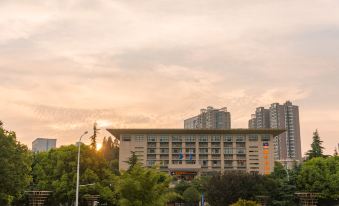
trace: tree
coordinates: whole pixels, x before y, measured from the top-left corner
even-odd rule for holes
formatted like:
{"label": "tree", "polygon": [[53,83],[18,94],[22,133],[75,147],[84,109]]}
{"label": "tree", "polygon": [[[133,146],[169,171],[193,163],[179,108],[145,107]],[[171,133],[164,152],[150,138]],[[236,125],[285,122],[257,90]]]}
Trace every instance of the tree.
{"label": "tree", "polygon": [[138,164],[138,157],[133,150],[132,152],[131,150],[131,156],[127,159],[129,160],[125,161],[129,166],[128,170],[126,171],[130,171],[132,170],[134,166]]}
{"label": "tree", "polygon": [[236,203],[235,203],[230,206],[260,206],[260,204],[258,204],[258,203],[254,201],[248,200],[239,199]]}
{"label": "tree", "polygon": [[307,157],[308,161],[309,160],[316,157],[323,157],[323,151],[324,147],[322,147],[323,140],[322,142],[320,139],[320,137],[318,133],[318,130],[316,130],[313,134],[313,141],[311,145],[311,150],[310,150],[306,153]]}
{"label": "tree", "polygon": [[[50,150],[51,151],[40,153],[34,155],[33,170],[33,189],[42,190],[49,190],[53,191],[50,201],[47,205],[55,205],[66,204],[71,205],[75,199],[77,160],[77,146],[72,145]],[[80,171],[80,185],[85,185],[80,187],[80,197],[90,194],[95,195],[100,195],[100,202],[109,205],[117,205],[117,194],[115,188],[117,184],[118,180],[111,170],[107,161],[102,156],[88,146],[83,144],[81,146]]]}
{"label": "tree", "polygon": [[314,158],[306,162],[302,165],[300,173],[297,178],[298,188],[300,191],[315,192],[320,193],[320,199],[339,200],[339,156],[334,157],[322,158],[323,157]]}
{"label": "tree", "polygon": [[170,191],[169,186],[170,181],[170,177],[166,174],[160,172],[153,168],[143,168],[140,164],[136,164],[129,172],[125,172],[121,177],[118,189],[120,196],[120,200],[119,202],[121,206],[162,206],[170,200],[175,197],[175,193]]}
{"label": "tree", "polygon": [[183,199],[186,203],[186,205],[190,206],[197,205],[197,201],[198,203],[201,197],[199,192],[195,187],[191,186],[192,187],[188,187],[183,193]]}
{"label": "tree", "polygon": [[275,180],[277,184],[276,191],[275,195],[271,195],[272,203],[272,205],[283,206],[289,206],[296,205],[296,203],[294,197],[294,193],[296,192],[296,188],[295,175],[297,171],[297,167],[292,170],[286,169],[284,167],[281,163],[277,162],[275,162],[274,170],[271,174],[270,177],[274,179]]}
{"label": "tree", "polygon": [[100,129],[97,128],[97,123],[95,122],[93,126],[93,135],[90,137],[91,141],[90,145],[92,149],[96,150],[96,145],[97,141],[96,143],[97,134]]}
{"label": "tree", "polygon": [[13,200],[18,199],[22,197],[24,191],[27,187],[31,181],[31,155],[27,147],[16,140],[16,134],[12,131],[8,131],[3,128],[3,123],[0,121],[0,179],[0,205],[9,205]]}
{"label": "tree", "polygon": [[209,181],[204,184],[204,188],[206,195],[207,202],[214,206],[222,206],[231,204],[235,202],[240,198],[251,199],[255,199],[255,195],[266,195],[275,196],[277,192],[276,190],[277,186],[277,182],[271,178],[267,176],[259,175],[254,175],[246,173],[233,172],[229,172],[222,175],[217,175],[212,177]]}
{"label": "tree", "polygon": [[334,150],[334,152],[333,156],[338,156],[338,152],[336,147]]}
{"label": "tree", "polygon": [[189,182],[185,181],[180,181],[175,185],[175,189],[174,187],[175,192],[181,195],[182,196],[186,189],[190,187],[191,185]]}
{"label": "tree", "polygon": [[112,137],[108,137],[107,139],[105,136],[102,145],[102,149],[101,147],[100,152],[103,156],[108,162],[110,166],[110,167],[114,172],[116,175],[120,174],[119,171],[119,142],[116,138],[113,142]]}

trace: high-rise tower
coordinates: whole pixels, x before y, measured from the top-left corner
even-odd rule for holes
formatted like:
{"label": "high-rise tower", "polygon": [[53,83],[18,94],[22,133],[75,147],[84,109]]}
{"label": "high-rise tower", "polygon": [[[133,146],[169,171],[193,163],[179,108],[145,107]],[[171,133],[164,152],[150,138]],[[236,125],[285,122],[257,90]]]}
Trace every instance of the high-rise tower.
{"label": "high-rise tower", "polygon": [[274,138],[275,158],[277,160],[296,160],[301,161],[302,157],[301,152],[300,129],[299,116],[299,111],[298,106],[293,105],[290,101],[288,101],[282,105],[275,103],[271,104],[270,108],[266,109],[263,107],[259,107],[256,109],[256,113],[252,115],[249,121],[249,128],[274,128],[285,129],[287,131]]}
{"label": "high-rise tower", "polygon": [[224,107],[220,109],[216,109],[210,106],[206,108],[208,109],[201,109],[200,114],[196,116],[184,120],[184,128],[192,129],[196,128],[197,129],[206,129],[204,128],[211,129],[230,129],[231,127],[231,116],[230,112],[228,112],[226,107]]}

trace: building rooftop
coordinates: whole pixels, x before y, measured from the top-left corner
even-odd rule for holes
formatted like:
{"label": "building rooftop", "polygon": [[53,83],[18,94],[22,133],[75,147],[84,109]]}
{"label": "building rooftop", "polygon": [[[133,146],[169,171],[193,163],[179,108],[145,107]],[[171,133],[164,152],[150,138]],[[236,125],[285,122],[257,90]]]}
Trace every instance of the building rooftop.
{"label": "building rooftop", "polygon": [[119,139],[121,134],[272,134],[275,136],[277,136],[282,133],[286,131],[287,130],[281,129],[193,129],[171,128],[132,128],[113,128],[111,129],[107,129],[108,133],[109,132],[115,137]]}

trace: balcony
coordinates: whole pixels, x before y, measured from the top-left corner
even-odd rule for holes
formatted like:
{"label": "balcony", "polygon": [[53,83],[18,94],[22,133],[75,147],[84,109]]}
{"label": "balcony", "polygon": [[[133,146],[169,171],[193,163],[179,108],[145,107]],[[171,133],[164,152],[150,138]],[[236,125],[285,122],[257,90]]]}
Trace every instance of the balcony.
{"label": "balcony", "polygon": [[181,148],[182,147],[182,143],[172,143],[172,148]]}
{"label": "balcony", "polygon": [[156,148],[156,143],[148,143],[147,146],[149,148]]}
{"label": "balcony", "polygon": [[202,148],[208,148],[208,143],[199,143],[199,147]]}
{"label": "balcony", "polygon": [[169,144],[167,143],[161,142],[160,144],[160,148],[168,148],[169,146]]}
{"label": "balcony", "polygon": [[186,148],[195,148],[196,147],[195,143],[186,143],[185,146],[186,144]]}

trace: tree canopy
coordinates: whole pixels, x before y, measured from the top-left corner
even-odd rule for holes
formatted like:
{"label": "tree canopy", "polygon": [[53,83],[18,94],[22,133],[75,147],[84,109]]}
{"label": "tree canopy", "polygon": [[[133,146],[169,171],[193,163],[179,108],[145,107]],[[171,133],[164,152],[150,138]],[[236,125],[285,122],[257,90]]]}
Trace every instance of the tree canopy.
{"label": "tree canopy", "polygon": [[16,136],[15,132],[6,130],[3,128],[3,124],[4,123],[0,122],[0,180],[0,205],[6,205],[11,203],[15,198],[19,198],[22,196],[25,189],[30,183],[32,178],[30,174],[31,170],[31,155],[27,147],[16,140]]}
{"label": "tree canopy", "polygon": [[170,178],[167,174],[160,172],[153,168],[144,168],[139,164],[135,164],[130,171],[123,173],[120,179],[118,190],[120,196],[120,200],[119,202],[121,206],[162,206],[171,199],[175,197],[175,193],[171,192],[169,188]]}
{"label": "tree canopy", "polygon": [[[73,145],[68,146],[63,146],[57,149],[53,149],[47,152],[38,153],[34,155],[33,170],[34,183],[33,185],[34,189],[45,190],[49,190],[53,191],[51,199],[50,205],[67,204],[72,204],[75,200],[77,156],[77,147]],[[110,169],[106,160],[94,150],[83,144],[81,146],[80,171],[80,186],[80,197],[90,194],[95,195],[100,195],[101,202],[105,202],[109,205],[116,205],[117,201],[116,197],[115,188],[118,180]]]}
{"label": "tree canopy", "polygon": [[297,180],[298,182],[298,189],[302,191],[315,192],[320,193],[320,197],[324,199],[328,199],[339,200],[339,156],[334,157],[322,158],[323,157],[314,158],[308,161],[303,164],[299,175]]}
{"label": "tree canopy", "polygon": [[251,200],[255,199],[255,195],[275,195],[277,186],[277,183],[271,178],[267,176],[259,175],[254,175],[246,173],[233,172],[229,172],[222,175],[217,175],[212,177],[204,186],[206,193],[206,198],[209,203],[214,206],[222,206],[231,204],[236,202],[240,198]]}
{"label": "tree canopy", "polygon": [[320,139],[320,137],[317,129],[313,134],[313,140],[311,146],[311,150],[310,150],[306,153],[307,157],[307,159],[311,159],[317,157],[323,157],[323,151],[324,147],[322,147],[323,140],[322,142]]}

